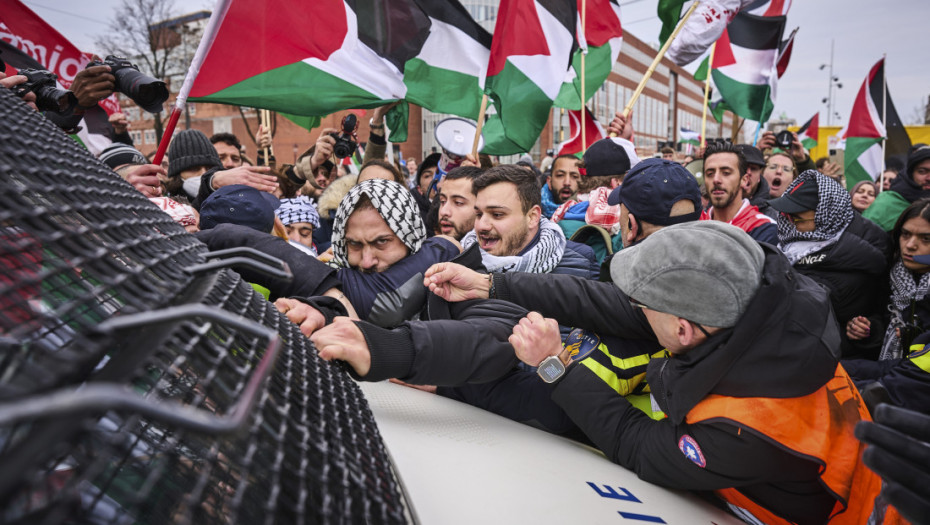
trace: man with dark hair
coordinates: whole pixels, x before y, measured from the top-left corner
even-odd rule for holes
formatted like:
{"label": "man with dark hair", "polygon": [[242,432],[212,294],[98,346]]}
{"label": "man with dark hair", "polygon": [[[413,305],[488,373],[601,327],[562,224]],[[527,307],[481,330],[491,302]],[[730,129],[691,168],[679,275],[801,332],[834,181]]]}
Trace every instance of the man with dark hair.
{"label": "man with dark hair", "polygon": [[768,202],[770,198],[769,193],[770,189],[767,181],[762,175],[766,165],[765,159],[761,151],[756,147],[746,144],[737,144],[735,147],[742,153],[747,162],[747,177],[743,180],[742,187],[742,196],[764,213],[773,219],[777,219],[777,212],[769,207]]}
{"label": "man with dark hair", "polygon": [[236,136],[231,133],[224,132],[215,134],[210,137],[210,141],[214,146],[221,160],[224,169],[229,169],[242,166],[242,159],[241,155],[242,147],[240,142]]}
{"label": "man with dark hair", "polygon": [[660,149],[661,157],[664,160],[674,160],[675,155],[675,151],[672,147],[666,146]]}
{"label": "man with dark hair", "polygon": [[439,229],[442,234],[451,236],[460,241],[469,232],[473,230],[476,216],[475,207],[476,196],[472,181],[486,170],[473,166],[462,166],[449,171],[445,176],[439,194],[439,205],[438,218]]}
{"label": "man with dark hair", "polygon": [[547,183],[541,187],[541,209],[544,217],[550,218],[559,205],[575,197],[578,192],[581,175],[579,167],[579,159],[573,155],[564,154],[557,157],[552,164],[552,169]]}
{"label": "man with dark hair", "polygon": [[558,226],[542,216],[540,201],[541,197],[536,177],[532,172],[514,165],[503,165],[489,169],[475,179],[473,185],[476,198],[476,218],[474,231],[468,233],[461,241],[465,249],[477,243],[486,269],[491,272],[519,271],[537,273],[569,273],[589,278],[596,277],[598,270],[593,251],[590,247],[568,241]]}
{"label": "man with dark hair", "polygon": [[743,187],[748,181],[748,162],[738,147],[728,142],[716,142],[708,145],[704,155],[704,179],[709,195],[711,206],[701,215],[701,220],[717,220],[739,227],[757,241],[777,245],[777,227],[774,220],[762,213],[743,196]]}

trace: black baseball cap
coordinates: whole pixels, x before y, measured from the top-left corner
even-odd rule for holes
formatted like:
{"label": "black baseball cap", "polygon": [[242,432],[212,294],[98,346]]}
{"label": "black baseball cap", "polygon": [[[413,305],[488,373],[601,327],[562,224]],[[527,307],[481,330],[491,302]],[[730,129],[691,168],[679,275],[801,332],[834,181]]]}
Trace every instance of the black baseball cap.
{"label": "black baseball cap", "polygon": [[813,177],[812,179],[800,181],[790,191],[785,193],[780,197],[769,201],[770,206],[775,210],[786,213],[798,213],[810,210],[816,210],[819,200],[819,191],[817,182]]}
{"label": "black baseball cap", "polygon": [[[700,217],[701,209],[700,189],[694,176],[680,164],[672,161],[658,158],[650,158],[640,162],[628,173],[622,185],[614,190],[608,198],[608,204],[613,205],[623,204],[638,219],[657,225],[666,226],[696,220]],[[669,215],[674,204],[682,199],[694,202],[695,212],[673,217]]]}
{"label": "black baseball cap", "polygon": [[763,154],[758,148],[747,144],[738,144],[734,147],[738,149],[746,160],[748,164],[756,165],[765,167],[766,163]]}

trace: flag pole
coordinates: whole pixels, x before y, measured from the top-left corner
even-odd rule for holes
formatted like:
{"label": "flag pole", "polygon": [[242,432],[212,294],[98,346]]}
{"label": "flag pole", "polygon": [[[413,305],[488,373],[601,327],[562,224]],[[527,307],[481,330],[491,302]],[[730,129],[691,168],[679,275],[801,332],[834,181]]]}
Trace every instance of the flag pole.
{"label": "flag pole", "polygon": [[762,122],[758,122],[757,128],[752,145],[753,145],[755,148],[757,144],[759,139],[762,125]]}
{"label": "flag pole", "polygon": [[695,1],[687,11],[659,51],[656,56],[651,65],[646,72],[639,85],[631,97],[623,111],[623,116],[628,118],[636,101],[644,89],[646,84],[650,78],[669,47],[693,12],[700,3],[699,1]]}
{"label": "flag pole", "polygon": [[184,80],[181,88],[175,100],[175,104],[170,114],[168,123],[163,134],[156,153],[152,160],[152,164],[160,165],[172,136],[178,120],[186,104],[186,101],[194,82],[213,43],[217,33],[228,10],[232,0],[217,0],[215,9],[207,25]]}
{"label": "flag pole", "polygon": [[488,99],[487,92],[483,96],[479,112],[475,136],[473,143],[472,154],[477,160],[478,154],[478,149],[479,141],[485,119],[485,115]]}
{"label": "flag pole", "polygon": [[709,103],[710,85],[711,72],[713,64],[716,44],[716,42],[714,42],[711,47],[708,63],[708,68],[705,80],[703,108],[701,136],[701,146],[703,149],[706,145],[706,130],[708,107]]}
{"label": "flag pole", "polygon": [[[260,109],[261,124],[262,128],[269,131],[268,118],[268,110],[264,109]],[[263,153],[266,165],[270,165],[269,152],[268,146],[263,148]]]}
{"label": "flag pole", "polygon": [[[585,117],[586,104],[585,89],[585,57],[587,53],[587,47],[586,42],[583,50],[582,48],[581,59],[581,89],[580,89],[582,118],[581,126],[582,152],[586,151],[586,128],[584,119]],[[582,30],[582,38],[586,39],[586,8],[586,0],[582,0],[582,10],[581,14]]]}
{"label": "flag pole", "polygon": [[886,166],[885,161],[888,130],[887,117],[886,119],[887,99],[886,64],[886,54],[883,52],[882,69],[883,74],[882,77],[883,89],[882,112],[882,123],[885,128],[885,136],[882,141],[882,171],[880,177],[882,186],[883,188],[884,174]]}

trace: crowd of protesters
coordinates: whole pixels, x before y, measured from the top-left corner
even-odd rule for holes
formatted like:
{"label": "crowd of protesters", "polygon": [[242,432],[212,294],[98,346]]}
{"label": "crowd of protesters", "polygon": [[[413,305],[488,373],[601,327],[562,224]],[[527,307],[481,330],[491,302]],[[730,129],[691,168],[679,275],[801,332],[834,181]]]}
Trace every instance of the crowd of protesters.
{"label": "crowd of protesters", "polygon": [[[131,145],[124,118],[112,118],[115,141],[98,159],[213,249],[247,245],[288,261],[296,278],[288,284],[245,273],[244,277],[309,337],[323,358],[343,360],[359,381],[393,380],[471,404],[548,431],[588,442],[644,479],[671,488],[713,492],[733,513],[752,523],[895,523],[898,511],[878,496],[881,480],[862,463],[863,446],[852,430],[882,403],[924,413],[930,411],[930,231],[930,145],[914,145],[902,170],[846,187],[837,164],[813,161],[796,137],[788,150],[775,149],[774,134],[765,133],[757,146],[716,142],[688,157],[688,170],[664,149],[656,158],[639,159],[628,120],[619,113],[609,125],[612,137],[593,143],[584,154],[548,157],[537,167],[530,157],[508,165],[482,155],[445,172],[441,153],[394,163],[385,160],[384,115],[387,108],[374,109],[364,161],[357,173],[347,173],[333,154],[335,130],[326,129],[295,164],[280,164],[262,154],[252,163],[234,134],[183,130],[173,136],[164,166],[155,166]],[[256,140],[261,149],[271,144],[270,131],[260,127]],[[11,76],[0,80],[6,87],[20,81]]]}

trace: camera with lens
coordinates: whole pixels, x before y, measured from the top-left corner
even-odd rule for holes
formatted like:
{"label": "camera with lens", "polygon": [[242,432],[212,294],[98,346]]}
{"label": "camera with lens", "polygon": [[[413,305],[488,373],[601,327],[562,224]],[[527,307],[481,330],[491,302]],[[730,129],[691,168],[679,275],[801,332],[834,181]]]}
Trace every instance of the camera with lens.
{"label": "camera with lens", "polygon": [[27,81],[10,88],[20,99],[30,92],[36,93],[36,107],[41,111],[49,111],[60,113],[67,109],[69,105],[68,91],[58,88],[56,81],[58,76],[47,70],[41,70],[28,68],[19,70],[18,74],[27,77]]}
{"label": "camera with lens", "polygon": [[783,130],[777,134],[775,138],[775,145],[783,150],[789,150],[794,139],[793,133],[787,130]]}
{"label": "camera with lens", "polygon": [[356,140],[356,133],[358,126],[358,120],[355,114],[350,113],[343,118],[341,125],[341,133],[331,133],[330,135],[335,139],[336,143],[333,148],[334,155],[338,158],[343,158],[350,157],[357,149],[358,145]]}
{"label": "camera with lens", "polygon": [[156,79],[140,72],[138,67],[125,58],[109,54],[103,62],[96,60],[90,62],[87,67],[103,65],[109,66],[116,80],[115,85],[115,90],[124,94],[145,110],[151,113],[157,113],[163,110],[163,104],[170,96],[165,82]]}

